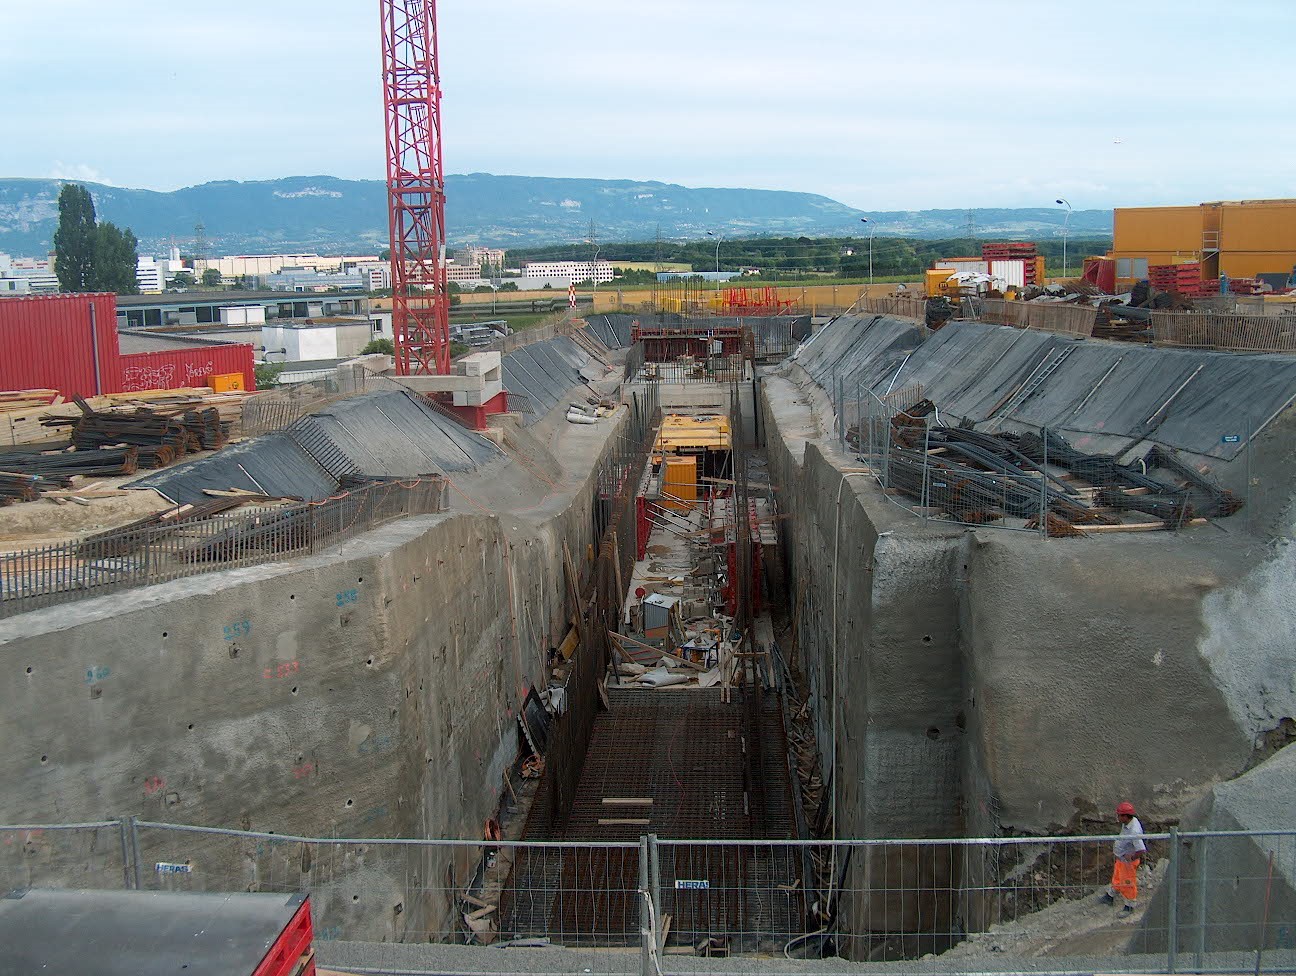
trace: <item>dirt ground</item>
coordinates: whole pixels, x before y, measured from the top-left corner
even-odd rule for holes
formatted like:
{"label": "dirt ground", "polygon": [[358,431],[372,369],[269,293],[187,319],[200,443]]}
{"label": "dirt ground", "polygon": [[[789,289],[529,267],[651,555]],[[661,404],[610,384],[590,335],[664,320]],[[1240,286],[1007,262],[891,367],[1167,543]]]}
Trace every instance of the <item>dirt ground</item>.
{"label": "dirt ground", "polygon": [[[171,503],[151,489],[131,490],[121,496],[87,499],[89,504],[84,506],[71,501],[60,506],[48,498],[0,507],[0,551],[8,552],[28,547],[58,543],[92,532],[125,525],[146,515],[173,507]],[[90,479],[91,483],[114,487],[136,475],[115,479]],[[74,487],[83,487],[84,479],[74,479]]]}
{"label": "dirt ground", "polygon": [[1157,867],[1140,875],[1138,903],[1133,913],[1124,916],[1116,905],[1105,905],[1098,899],[1102,891],[1096,890],[1082,898],[1059,901],[1041,910],[975,934],[939,957],[942,961],[952,959],[974,959],[1002,953],[1006,956],[1025,958],[1053,956],[1110,956],[1123,955],[1139,947],[1131,945],[1147,907],[1165,873],[1168,862],[1163,860]]}

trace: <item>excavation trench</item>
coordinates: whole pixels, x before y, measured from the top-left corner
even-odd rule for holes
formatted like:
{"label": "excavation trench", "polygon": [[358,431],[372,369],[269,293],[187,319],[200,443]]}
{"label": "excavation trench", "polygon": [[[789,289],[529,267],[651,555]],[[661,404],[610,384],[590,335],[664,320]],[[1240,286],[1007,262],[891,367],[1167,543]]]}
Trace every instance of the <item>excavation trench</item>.
{"label": "excavation trench", "polygon": [[546,727],[545,769],[531,802],[509,812],[524,819],[518,832],[523,841],[591,842],[604,846],[514,849],[500,892],[500,932],[514,938],[542,936],[567,944],[635,945],[640,941],[641,836],[656,837],[651,877],[659,912],[670,921],[665,945],[714,952],[771,951],[804,926],[809,907],[802,852],[796,847],[699,841],[802,840],[805,819],[786,732],[789,674],[774,635],[773,613],[785,617],[786,595],[781,588],[781,561],[773,528],[777,512],[750,422],[753,383],[714,384],[706,396],[724,401],[724,410],[672,408],[669,401],[637,455],[612,461],[607,475],[599,478],[595,508],[603,543],[588,577],[569,571],[569,590],[585,612],[572,628],[577,642],[570,656],[557,656],[552,685],[563,687],[563,713]]}

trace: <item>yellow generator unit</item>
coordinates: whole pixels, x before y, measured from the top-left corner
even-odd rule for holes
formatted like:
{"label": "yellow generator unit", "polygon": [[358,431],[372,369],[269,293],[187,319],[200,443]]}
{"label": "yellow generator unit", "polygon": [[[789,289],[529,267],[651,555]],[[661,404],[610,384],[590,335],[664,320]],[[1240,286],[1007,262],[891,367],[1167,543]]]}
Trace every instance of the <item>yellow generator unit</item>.
{"label": "yellow generator unit", "polygon": [[925,289],[927,297],[935,297],[944,296],[957,297],[957,287],[950,288],[950,280],[956,271],[949,269],[933,269],[925,271]]}

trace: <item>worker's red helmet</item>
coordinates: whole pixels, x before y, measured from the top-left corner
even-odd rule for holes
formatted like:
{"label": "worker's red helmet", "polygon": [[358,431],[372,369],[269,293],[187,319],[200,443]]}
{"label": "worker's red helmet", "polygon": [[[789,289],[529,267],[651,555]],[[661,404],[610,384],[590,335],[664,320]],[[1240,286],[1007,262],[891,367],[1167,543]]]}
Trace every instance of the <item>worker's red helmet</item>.
{"label": "worker's red helmet", "polygon": [[1116,812],[1118,816],[1127,815],[1131,816],[1135,815],[1135,809],[1133,804],[1128,801],[1123,801],[1116,807]]}

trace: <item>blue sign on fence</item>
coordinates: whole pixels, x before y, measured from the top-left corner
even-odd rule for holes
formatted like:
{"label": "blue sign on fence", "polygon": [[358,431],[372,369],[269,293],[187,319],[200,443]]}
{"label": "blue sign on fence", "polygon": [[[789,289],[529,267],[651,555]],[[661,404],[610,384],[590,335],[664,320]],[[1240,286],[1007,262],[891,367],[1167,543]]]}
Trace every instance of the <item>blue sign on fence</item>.
{"label": "blue sign on fence", "polygon": [[709,880],[704,879],[700,880],[691,880],[677,879],[674,886],[678,890],[684,889],[699,890],[705,890],[709,889]]}
{"label": "blue sign on fence", "polygon": [[1229,444],[1235,444],[1241,441],[1240,435],[1234,434],[1230,434],[1228,435],[1223,435],[1222,439],[1222,443]]}

